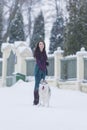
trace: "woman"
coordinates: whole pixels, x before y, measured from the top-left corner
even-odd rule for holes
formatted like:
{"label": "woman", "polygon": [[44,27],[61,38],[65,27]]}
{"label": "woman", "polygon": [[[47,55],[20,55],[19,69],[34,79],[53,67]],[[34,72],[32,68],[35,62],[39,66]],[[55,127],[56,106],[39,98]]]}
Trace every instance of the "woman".
{"label": "woman", "polygon": [[35,81],[34,96],[34,105],[37,105],[39,102],[39,93],[38,92],[39,88],[39,84],[41,80],[41,79],[45,80],[46,72],[46,67],[47,57],[45,49],[45,43],[43,41],[39,41],[41,42],[38,42],[34,52],[34,58],[36,59],[35,72]]}

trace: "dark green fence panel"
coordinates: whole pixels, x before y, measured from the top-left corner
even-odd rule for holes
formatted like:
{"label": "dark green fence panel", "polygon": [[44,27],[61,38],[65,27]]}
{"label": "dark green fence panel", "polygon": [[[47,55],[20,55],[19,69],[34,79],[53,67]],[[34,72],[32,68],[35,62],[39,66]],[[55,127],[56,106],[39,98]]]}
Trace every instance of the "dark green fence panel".
{"label": "dark green fence panel", "polygon": [[0,60],[0,78],[2,75],[2,60]]}
{"label": "dark green fence panel", "polygon": [[48,74],[48,76],[54,76],[54,57],[50,57],[48,58],[49,66],[47,66]]}
{"label": "dark green fence panel", "polygon": [[[27,67],[26,75],[29,76],[34,76],[34,72],[35,64],[35,59],[34,58],[30,58],[26,60],[26,69]],[[54,57],[50,57],[48,58],[49,66],[47,68],[48,72],[48,76],[54,76]]]}
{"label": "dark green fence panel", "polygon": [[61,79],[65,80],[72,79],[76,79],[76,77],[77,73],[76,75],[77,69],[77,62],[76,58],[70,58],[72,59],[66,58],[65,58],[61,60]]}
{"label": "dark green fence panel", "polygon": [[7,70],[6,83],[7,86],[11,86],[13,83],[13,75],[15,63],[15,56],[12,50],[10,54],[10,55],[7,60]]}
{"label": "dark green fence panel", "polygon": [[33,76],[34,74],[35,63],[35,59],[34,58],[30,58],[26,60],[26,67],[27,71],[26,69],[26,75],[29,76]]}
{"label": "dark green fence panel", "polygon": [[87,58],[84,58],[84,79],[87,80]]}

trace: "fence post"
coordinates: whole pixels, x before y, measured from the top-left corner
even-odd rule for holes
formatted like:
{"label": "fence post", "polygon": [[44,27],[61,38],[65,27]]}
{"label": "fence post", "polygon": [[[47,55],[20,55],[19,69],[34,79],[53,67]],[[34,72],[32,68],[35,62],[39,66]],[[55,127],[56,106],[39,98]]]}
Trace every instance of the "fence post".
{"label": "fence post", "polygon": [[6,86],[6,81],[7,67],[7,59],[9,56],[11,51],[11,47],[12,48],[10,44],[6,43],[3,43],[2,46],[1,50],[3,54],[2,68],[2,86]]}
{"label": "fence post", "polygon": [[60,60],[62,59],[64,51],[60,49],[62,48],[58,47],[57,51],[54,52],[54,70],[55,82],[55,86],[58,86],[58,80],[60,80],[61,76],[61,61]]}
{"label": "fence post", "polygon": [[84,47],[82,47],[81,50],[76,53],[77,57],[77,85],[79,90],[81,90],[81,85],[79,84],[83,81],[84,77],[84,62],[83,57],[86,56],[87,56],[87,50],[86,52]]}

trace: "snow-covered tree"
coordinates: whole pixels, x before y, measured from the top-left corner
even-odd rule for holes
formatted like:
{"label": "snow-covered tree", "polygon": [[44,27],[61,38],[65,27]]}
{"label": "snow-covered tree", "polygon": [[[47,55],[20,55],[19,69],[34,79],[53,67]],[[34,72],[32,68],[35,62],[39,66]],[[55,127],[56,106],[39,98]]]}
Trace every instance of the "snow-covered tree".
{"label": "snow-covered tree", "polygon": [[[25,23],[25,29],[26,39],[27,39],[29,43],[29,45],[32,37],[32,28],[34,21],[35,20],[31,20],[34,18],[34,9],[38,10],[36,9],[38,8],[35,8],[36,5],[42,1],[40,0],[26,0],[22,2],[25,2],[25,6],[23,8],[22,12],[28,12],[26,14],[26,18],[28,22]],[[36,12],[35,10],[35,14],[38,14]]]}
{"label": "snow-covered tree", "polygon": [[44,40],[45,35],[44,26],[44,19],[42,11],[41,11],[37,18],[35,20],[33,32],[30,45],[30,46],[33,51],[38,41],[39,42],[40,40]]}
{"label": "snow-covered tree", "polygon": [[63,47],[63,35],[64,25],[64,21],[62,16],[60,17],[58,17],[54,23],[52,28],[51,33],[50,42],[49,53],[53,53],[58,47],[58,46]]}
{"label": "snow-covered tree", "polygon": [[4,32],[3,35],[3,42],[6,42],[8,37],[9,37],[10,29],[11,22],[12,22],[15,16],[16,12],[18,9],[18,5],[20,0],[9,0],[11,1],[7,0],[4,0],[4,6],[3,4],[4,8],[4,21],[2,22],[6,25],[3,27]]}
{"label": "snow-covered tree", "polygon": [[87,0],[82,0],[84,1],[78,0],[69,0],[69,5],[66,7],[68,7],[69,15],[69,20],[66,27],[66,31],[65,44],[65,48],[66,54],[72,54],[76,53],[79,49],[80,50],[81,47],[85,47],[87,51]]}
{"label": "snow-covered tree", "polygon": [[57,51],[58,46],[63,47],[63,35],[64,25],[64,21],[62,17],[61,17],[57,18],[57,19],[54,23],[51,31],[50,44],[49,50],[50,52],[48,53],[53,53],[56,49]]}
{"label": "snow-covered tree", "polygon": [[2,55],[1,51],[2,39],[3,27],[3,0],[1,0],[0,3],[0,58]]}
{"label": "snow-covered tree", "polygon": [[20,9],[18,9],[13,21],[12,21],[10,29],[9,42],[12,43],[15,41],[24,41],[25,39],[24,28],[23,19]]}
{"label": "snow-covered tree", "polygon": [[51,32],[50,40],[49,53],[53,53],[58,47],[58,46],[62,47],[63,45],[63,37],[64,25],[64,21],[61,8],[60,9],[60,4],[56,3],[59,1],[55,0],[54,2],[55,2],[56,17],[56,19],[54,23],[53,22],[53,26]]}

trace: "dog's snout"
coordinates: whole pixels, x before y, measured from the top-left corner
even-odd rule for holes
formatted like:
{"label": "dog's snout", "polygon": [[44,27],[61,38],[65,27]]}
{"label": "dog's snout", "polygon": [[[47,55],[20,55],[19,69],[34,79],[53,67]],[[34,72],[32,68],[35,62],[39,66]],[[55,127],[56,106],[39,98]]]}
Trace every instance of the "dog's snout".
{"label": "dog's snout", "polygon": [[44,89],[44,86],[41,88]]}

